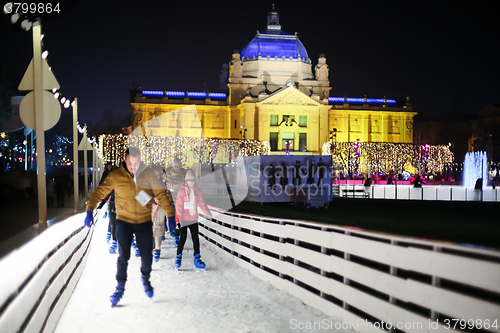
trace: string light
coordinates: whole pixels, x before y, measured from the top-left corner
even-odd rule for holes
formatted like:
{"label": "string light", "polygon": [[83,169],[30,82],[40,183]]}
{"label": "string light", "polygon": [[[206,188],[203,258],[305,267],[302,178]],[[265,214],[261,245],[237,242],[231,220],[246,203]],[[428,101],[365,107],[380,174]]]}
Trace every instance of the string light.
{"label": "string light", "polygon": [[[38,20],[31,21],[27,16],[23,15],[28,13],[20,13],[24,16],[19,15],[21,14],[14,12],[15,3],[9,2],[4,5],[3,12],[7,15],[11,14],[11,23],[15,24],[21,19],[23,19],[21,25],[22,28],[27,31],[32,27],[36,27],[40,24]],[[55,99],[59,99],[61,96],[60,102],[65,108],[69,108],[69,106],[74,106],[74,98],[64,97],[55,87],[52,90]],[[46,60],[50,51],[44,50],[41,55],[42,59]],[[54,12],[61,12],[58,6],[54,8],[50,7]],[[45,36],[43,33],[40,37],[42,41]],[[50,70],[52,68],[49,66]]]}
{"label": "string light", "polygon": [[14,24],[17,22],[20,17],[20,15],[16,13],[12,15],[11,18],[11,23]]}
{"label": "string light", "polygon": [[[20,27],[27,31],[32,27],[36,27],[39,24],[37,20],[32,20],[26,15],[31,11],[23,11],[19,9],[20,8],[15,9],[15,5],[22,5],[19,3],[15,4],[11,2],[8,2],[4,5],[3,10],[4,14],[8,15],[12,14],[10,19],[12,24],[16,24],[20,20],[22,21]],[[54,11],[60,11],[59,9]]]}
{"label": "string light", "polygon": [[141,159],[147,164],[152,164],[161,165],[165,167],[170,166],[175,158],[180,158],[184,166],[191,167],[197,163],[235,163],[238,156],[270,155],[270,144],[266,141],[229,139],[207,138],[175,137],[149,136],[146,141],[145,136],[109,135],[104,134],[99,136],[98,141],[98,156],[102,159],[117,164],[124,160],[124,153],[128,146],[138,147],[141,151]]}
{"label": "string light", "polygon": [[86,129],[86,125],[83,127],[81,127],[79,122],[77,120],[77,128],[80,134],[83,134],[84,133]]}
{"label": "string light", "polygon": [[333,165],[340,169],[350,173],[354,173],[358,172],[365,173],[371,172],[396,173],[401,173],[405,171],[413,174],[418,172],[420,167],[424,169],[426,173],[435,174],[442,173],[450,170],[454,157],[448,145],[438,146],[427,145],[421,146],[414,146],[410,144],[378,143],[359,143],[355,142],[339,142],[334,145],[330,142],[325,142],[322,147],[322,155],[331,155]]}
{"label": "string light", "polygon": [[22,21],[21,26],[24,30],[28,31],[31,27],[32,26],[32,22],[30,20],[26,19]]}

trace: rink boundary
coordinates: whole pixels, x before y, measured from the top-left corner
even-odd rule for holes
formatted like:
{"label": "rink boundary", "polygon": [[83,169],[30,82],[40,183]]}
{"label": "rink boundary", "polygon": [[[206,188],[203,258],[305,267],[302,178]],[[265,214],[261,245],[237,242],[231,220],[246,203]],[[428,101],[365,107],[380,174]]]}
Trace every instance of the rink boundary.
{"label": "rink boundary", "polygon": [[[500,252],[465,247],[458,244],[438,242],[374,233],[318,223],[229,213],[211,207],[215,219],[200,218],[200,233],[207,241],[228,253],[234,262],[247,269],[254,275],[297,297],[307,304],[319,309],[328,315],[335,316],[346,322],[368,319],[374,322],[405,323],[421,323],[423,327],[411,327],[401,330],[408,332],[437,331],[448,332],[443,322],[452,318],[482,320],[489,319],[491,323],[500,316]],[[362,332],[374,330],[365,324],[354,330]],[[498,328],[483,331],[500,332]]]}
{"label": "rink boundary", "polygon": [[[5,272],[0,278],[0,283],[2,287],[0,291],[0,332],[4,333],[17,332],[52,332],[56,325],[78,281],[85,266],[88,252],[93,237],[94,227],[88,228],[82,225],[83,213],[76,214],[62,222],[54,225],[34,239],[0,260],[0,271]],[[97,223],[99,213],[95,219]]]}

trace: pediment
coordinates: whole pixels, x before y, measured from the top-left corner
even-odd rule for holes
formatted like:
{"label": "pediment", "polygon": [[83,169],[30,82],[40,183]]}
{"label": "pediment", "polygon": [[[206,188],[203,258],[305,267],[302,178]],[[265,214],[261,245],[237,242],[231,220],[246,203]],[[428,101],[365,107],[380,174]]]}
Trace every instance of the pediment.
{"label": "pediment", "polygon": [[287,87],[279,91],[262,100],[257,104],[268,105],[296,105],[317,106],[321,105],[321,104],[305,94],[298,90],[294,87]]}

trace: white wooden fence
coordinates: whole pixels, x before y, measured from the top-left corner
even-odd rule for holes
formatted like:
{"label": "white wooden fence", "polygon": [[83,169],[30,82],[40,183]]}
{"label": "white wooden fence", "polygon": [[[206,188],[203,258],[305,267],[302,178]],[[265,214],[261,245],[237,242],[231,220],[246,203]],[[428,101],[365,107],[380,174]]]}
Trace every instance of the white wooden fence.
{"label": "white wooden fence", "polygon": [[391,331],[420,332],[448,332],[452,329],[459,330],[465,322],[466,327],[500,333],[500,252],[469,248],[456,245],[366,232],[355,228],[347,228],[317,223],[270,218],[224,212],[213,209],[215,219],[209,220],[202,217],[200,232],[205,239],[226,251],[237,264],[246,268],[256,276],[299,298],[305,303],[342,320],[342,326],[334,328],[350,328],[360,332],[376,330],[380,328]]}
{"label": "white wooden fence", "polygon": [[93,234],[94,228],[88,228],[83,225],[84,213],[74,215],[66,220],[53,225],[31,241],[20,248],[12,252],[0,260],[0,333],[23,332],[52,332],[78,281],[85,265],[88,251]]}
{"label": "white wooden fence", "polygon": [[339,196],[351,197],[355,196],[362,197],[359,191],[363,191],[367,194],[369,198],[378,199],[391,199],[414,200],[451,201],[477,201],[500,202],[500,188],[485,187],[482,191],[471,188],[467,188],[459,186],[452,186],[442,185],[434,186],[426,185],[420,188],[416,188],[412,185],[373,185],[366,187],[361,184],[350,185],[339,184]]}
{"label": "white wooden fence", "polygon": [[[211,221],[201,218],[201,234],[211,243],[225,250],[232,259],[258,277],[299,298],[304,302],[342,320],[337,328],[351,328],[361,333],[381,328],[409,332],[447,332],[454,328],[476,328],[488,332],[500,332],[500,252],[469,248],[456,245],[371,233],[360,230],[309,222],[268,218],[214,211],[216,218]],[[82,226],[83,213],[61,223],[55,224],[29,243],[0,260],[0,332],[52,332],[82,272],[94,230]]]}

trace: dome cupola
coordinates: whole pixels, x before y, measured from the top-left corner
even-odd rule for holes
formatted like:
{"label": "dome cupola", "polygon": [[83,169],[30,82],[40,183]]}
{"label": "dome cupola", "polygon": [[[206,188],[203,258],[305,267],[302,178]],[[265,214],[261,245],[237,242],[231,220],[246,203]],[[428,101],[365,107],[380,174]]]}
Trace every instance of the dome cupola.
{"label": "dome cupola", "polygon": [[267,20],[267,31],[260,33],[258,30],[256,35],[243,49],[240,56],[243,62],[255,60],[295,61],[295,62],[299,61],[310,64],[311,62],[304,46],[299,39],[296,33],[292,35],[282,31],[279,22],[279,13],[276,12],[273,5],[272,11],[268,13]]}

